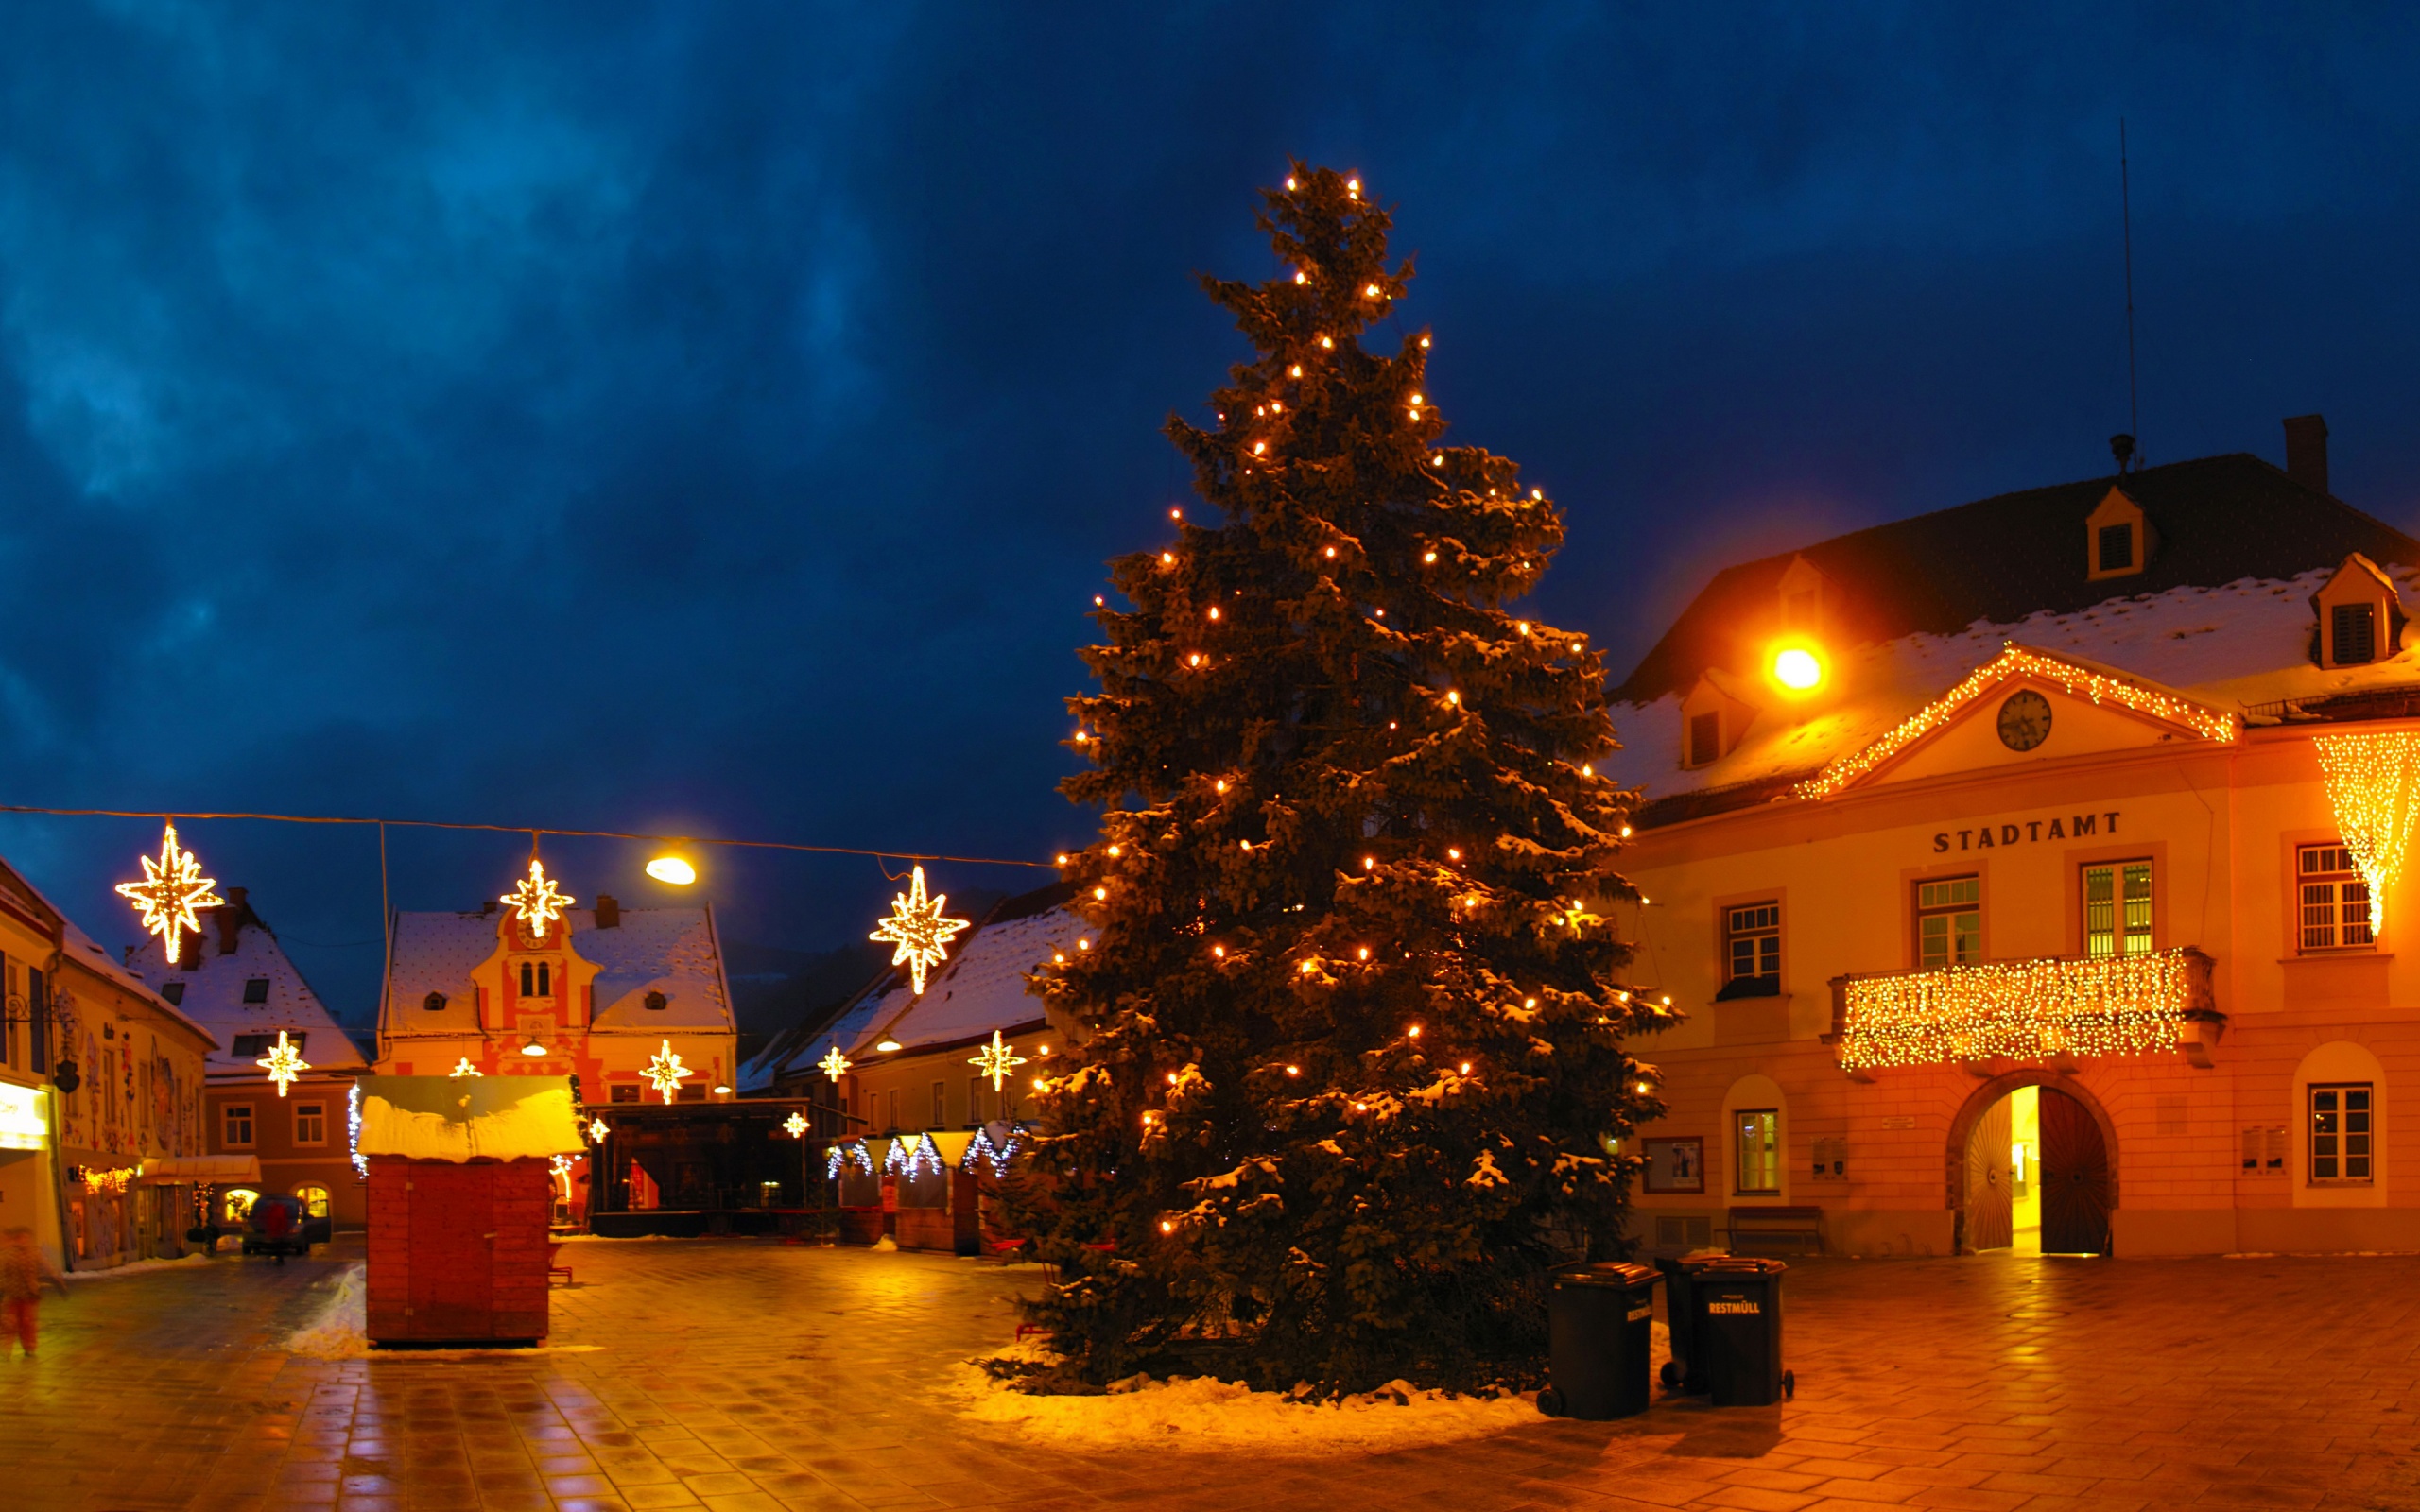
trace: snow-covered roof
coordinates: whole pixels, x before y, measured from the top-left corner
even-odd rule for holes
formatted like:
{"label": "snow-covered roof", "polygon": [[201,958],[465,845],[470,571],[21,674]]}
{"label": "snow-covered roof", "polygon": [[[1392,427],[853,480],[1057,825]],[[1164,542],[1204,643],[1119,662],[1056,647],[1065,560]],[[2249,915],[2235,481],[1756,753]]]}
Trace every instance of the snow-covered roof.
{"label": "snow-covered roof", "polygon": [[461,1163],[476,1159],[512,1160],[580,1153],[584,1146],[568,1077],[504,1076],[483,1077],[372,1076],[361,1079],[361,1125],[355,1148],[363,1156],[391,1156]]}
{"label": "snow-covered roof", "polygon": [[[594,1028],[732,1030],[734,1022],[714,921],[709,908],[621,909],[614,926],[599,928],[593,909],[571,909],[562,918],[572,952],[600,968],[594,983]],[[472,972],[499,952],[511,916],[497,912],[400,912],[395,916],[387,1001],[389,1031],[478,1033],[478,1022]],[[424,1007],[431,992],[444,996],[444,1007],[433,1013]],[[649,992],[663,992],[666,1005],[660,1010],[645,1006]]]}
{"label": "snow-covered roof", "polygon": [[844,1053],[860,1061],[881,1039],[897,1040],[903,1050],[964,1041],[1044,1020],[1043,1003],[1028,993],[1024,977],[1060,951],[1072,950],[1087,926],[1063,904],[985,922],[917,999],[902,985],[880,996]]}
{"label": "snow-covered roof", "polygon": [[[2323,669],[2311,662],[2312,595],[2336,574],[2332,567],[2280,579],[2245,578],[2215,588],[2187,587],[2108,599],[2074,613],[2043,612],[2003,623],[1978,622],[1956,635],[1913,634],[1856,648],[1838,657],[1832,681],[1838,693],[1799,706],[1769,701],[1729,753],[1701,768],[1681,767],[1683,689],[1641,705],[1615,705],[1612,713],[1623,748],[1601,765],[1610,776],[1655,799],[1803,777],[1880,737],[1996,657],[2012,642],[2041,650],[2087,659],[2229,711],[2420,679],[2420,652],[2404,652],[2364,666]],[[2388,568],[2398,589],[2409,593],[2420,579],[2412,567]]]}
{"label": "snow-covered roof", "polygon": [[160,995],[157,989],[72,922],[63,922],[63,954],[82,967],[144,998],[157,1011],[170,1019],[183,1022],[195,1032],[212,1040],[218,1049],[226,1048],[215,1033]]}
{"label": "snow-covered roof", "polygon": [[302,1052],[312,1071],[336,1074],[366,1071],[369,1063],[238,889],[230,889],[230,904],[202,912],[203,934],[182,937],[180,963],[169,966],[161,938],[149,936],[128,963],[133,974],[218,1040],[204,1063],[207,1074],[258,1076],[257,1051],[238,1055],[234,1044],[237,1035],[275,1035],[281,1028],[303,1042]]}

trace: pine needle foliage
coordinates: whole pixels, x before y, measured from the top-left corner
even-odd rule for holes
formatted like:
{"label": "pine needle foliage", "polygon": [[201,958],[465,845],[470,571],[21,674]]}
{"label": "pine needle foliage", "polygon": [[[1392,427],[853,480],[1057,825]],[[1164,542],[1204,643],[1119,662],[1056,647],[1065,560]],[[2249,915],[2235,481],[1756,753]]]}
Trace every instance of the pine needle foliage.
{"label": "pine needle foliage", "polygon": [[1344,175],[1299,164],[1259,212],[1283,270],[1264,284],[1202,279],[1257,352],[1213,397],[1216,424],[1167,423],[1219,524],[1180,523],[1167,548],[1117,558],[1099,644],[1082,652],[1101,692],[1069,699],[1083,770],[1063,791],[1104,811],[1100,839],[1065,866],[1089,934],[1036,976],[1037,989],[1083,1033],[1041,1085],[1042,1125],[1010,1201],[1063,1280],[1035,1309],[1076,1375],[1098,1383],[1177,1350],[1223,1355],[1257,1384],[1361,1390],[1394,1378],[1464,1386],[1497,1378],[1543,1349],[1546,1273],[1564,1260],[1617,1252],[1634,1159],[1613,1143],[1653,1111],[1651,1071],[1625,1056],[1624,1036],[1667,1018],[1619,985],[1630,953],[1601,910],[1633,893],[1615,867],[1633,796],[1591,769],[1614,746],[1600,662],[1581,636],[1507,610],[1536,585],[1563,539],[1563,514],[1501,456],[1443,442],[1447,421],[1425,382],[1431,336],[1415,332],[1386,355],[1361,339],[1405,295],[1412,265],[1388,266],[1389,215]]}

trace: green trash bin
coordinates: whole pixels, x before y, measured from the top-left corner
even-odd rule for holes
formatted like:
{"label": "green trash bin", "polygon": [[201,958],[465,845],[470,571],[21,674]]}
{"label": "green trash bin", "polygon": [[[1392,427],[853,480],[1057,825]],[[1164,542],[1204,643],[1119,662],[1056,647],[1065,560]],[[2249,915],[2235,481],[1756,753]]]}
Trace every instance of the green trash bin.
{"label": "green trash bin", "polygon": [[1650,1373],[1654,1287],[1664,1279],[1653,1266],[1618,1262],[1599,1262],[1564,1267],[1553,1273],[1549,1307],[1549,1359],[1551,1384],[1539,1395],[1539,1408],[1547,1415],[1602,1421],[1644,1413],[1651,1404]]}
{"label": "green trash bin", "polygon": [[1769,1405],[1793,1393],[1794,1378],[1783,1366],[1782,1280],[1788,1265],[1777,1260],[1726,1255],[1696,1263],[1692,1283],[1693,1341],[1687,1362],[1693,1383],[1701,1376],[1715,1406]]}

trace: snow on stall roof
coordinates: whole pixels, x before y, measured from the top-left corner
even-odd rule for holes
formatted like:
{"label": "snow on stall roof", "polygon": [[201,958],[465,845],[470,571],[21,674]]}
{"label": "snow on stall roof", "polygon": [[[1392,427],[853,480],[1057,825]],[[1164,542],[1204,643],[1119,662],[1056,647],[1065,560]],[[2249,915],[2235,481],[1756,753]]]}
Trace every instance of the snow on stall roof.
{"label": "snow on stall roof", "polygon": [[[2214,588],[2180,588],[2154,594],[2113,598],[2074,613],[2037,613],[2013,623],[1978,623],[1955,635],[1916,634],[1854,649],[1835,670],[1844,696],[1790,721],[1778,702],[1759,713],[1733,751],[1703,768],[1682,769],[1681,694],[1668,694],[1644,705],[1616,705],[1612,713],[1623,748],[1601,765],[1616,782],[1644,788],[1649,799],[1805,774],[1883,735],[1996,656],[2009,641],[2042,651],[2083,657],[2227,709],[2411,680],[2420,671],[2420,656],[2407,652],[2363,667],[2323,670],[2310,662],[2311,596],[2336,574],[2333,566],[2284,579],[2247,578]],[[2386,570],[2404,592],[2420,580],[2420,571],[2396,565]]]}
{"label": "snow on stall roof", "polygon": [[[304,1057],[313,1072],[342,1073],[368,1069],[365,1057],[265,924],[249,918],[237,931],[233,953],[222,951],[222,936],[215,911],[203,914],[203,935],[183,938],[179,965],[168,965],[160,936],[147,936],[128,965],[147,989],[164,997],[178,991],[177,1008],[215,1037],[218,1045],[205,1057],[205,1074],[258,1075],[257,1052],[240,1055],[233,1048],[236,1035],[275,1034],[282,1029],[302,1040]],[[266,1002],[244,1002],[248,983],[266,980]]]}
{"label": "snow on stall roof", "polygon": [[462,1163],[475,1159],[512,1160],[580,1153],[585,1147],[567,1077],[474,1077],[370,1076],[362,1079],[357,1153]]}
{"label": "snow on stall roof", "polygon": [[[614,1028],[730,1030],[734,1022],[711,912],[705,908],[624,909],[615,927],[596,928],[593,909],[572,909],[563,916],[572,952],[600,968],[595,981],[595,1027]],[[388,1002],[390,1032],[478,1032],[473,972],[500,950],[510,915],[497,912],[408,912],[396,915]],[[649,1011],[644,1002],[650,990],[665,993],[666,1008]],[[442,994],[446,1004],[434,1013],[424,1007],[430,993]]]}
{"label": "snow on stall roof", "polygon": [[1046,1017],[1042,1002],[1028,993],[1023,976],[1048,961],[1054,951],[1071,950],[1086,927],[1075,914],[1063,906],[983,926],[939,976],[930,980],[922,1000],[912,1000],[904,986],[886,995],[849,1053],[854,1059],[878,1035],[886,1034],[908,1049],[964,1040],[1034,1022]]}

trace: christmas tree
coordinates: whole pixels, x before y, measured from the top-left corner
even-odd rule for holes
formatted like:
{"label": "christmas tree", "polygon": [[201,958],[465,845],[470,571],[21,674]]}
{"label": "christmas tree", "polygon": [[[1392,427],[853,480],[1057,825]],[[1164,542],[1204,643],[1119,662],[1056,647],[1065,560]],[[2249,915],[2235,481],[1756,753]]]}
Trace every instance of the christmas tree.
{"label": "christmas tree", "polygon": [[1259,1385],[1359,1389],[1395,1378],[1467,1386],[1543,1349],[1546,1275],[1556,1263],[1618,1251],[1634,1159],[1616,1142],[1651,1110],[1652,1072],[1625,1057],[1624,1035],[1666,1017],[1618,985],[1630,953],[1597,908],[1632,894],[1614,865],[1632,797],[1591,768],[1614,746],[1600,664],[1581,636],[1506,610],[1535,586],[1562,541],[1562,514],[1502,456],[1441,441],[1447,422],[1425,387],[1427,333],[1383,355],[1359,339],[1404,297],[1412,266],[1386,264],[1390,215],[1351,178],[1300,164],[1259,214],[1284,271],[1262,284],[1202,280],[1259,353],[1214,395],[1215,425],[1168,424],[1219,523],[1182,521],[1166,549],[1119,558],[1088,662],[1102,691],[1069,700],[1087,769],[1063,784],[1071,799],[1103,808],[1100,841],[1065,863],[1089,934],[1036,977],[1042,993],[1084,1031],[1062,1074],[1042,1082],[1042,1126],[1011,1204],[1063,1280],[1036,1308],[1074,1374],[1099,1383],[1177,1352],[1223,1357]]}

